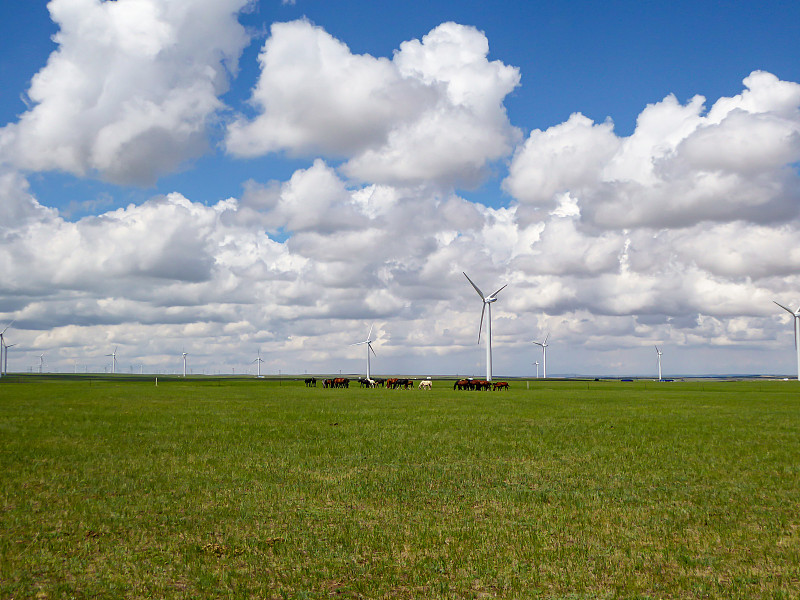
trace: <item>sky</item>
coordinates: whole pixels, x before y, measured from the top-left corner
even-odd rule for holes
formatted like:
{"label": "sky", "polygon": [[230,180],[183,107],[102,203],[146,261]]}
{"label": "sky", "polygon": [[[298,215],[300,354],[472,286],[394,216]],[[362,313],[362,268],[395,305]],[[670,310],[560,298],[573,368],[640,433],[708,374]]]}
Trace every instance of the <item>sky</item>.
{"label": "sky", "polygon": [[102,372],[111,370],[114,352],[117,373],[182,373],[184,351],[190,373],[255,373],[259,355],[262,374],[359,373],[367,366],[363,342],[372,327],[373,374],[485,375],[485,325],[478,344],[482,302],[463,273],[488,294],[505,285],[492,307],[493,376],[534,375],[546,335],[548,375],[656,375],[658,345],[665,376],[745,373],[795,374],[792,316],[773,303],[800,308],[800,4],[793,2],[480,2],[476,1],[364,2],[317,0],[54,0],[2,4],[0,14],[0,328],[6,327],[9,372]]}

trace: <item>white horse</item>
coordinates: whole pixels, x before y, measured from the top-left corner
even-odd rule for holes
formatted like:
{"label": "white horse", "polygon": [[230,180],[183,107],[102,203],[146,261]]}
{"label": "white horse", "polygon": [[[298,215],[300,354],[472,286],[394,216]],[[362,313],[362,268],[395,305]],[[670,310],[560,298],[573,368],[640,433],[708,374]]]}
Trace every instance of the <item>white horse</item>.
{"label": "white horse", "polygon": [[418,389],[432,390],[432,381],[428,380],[421,380],[418,386]]}

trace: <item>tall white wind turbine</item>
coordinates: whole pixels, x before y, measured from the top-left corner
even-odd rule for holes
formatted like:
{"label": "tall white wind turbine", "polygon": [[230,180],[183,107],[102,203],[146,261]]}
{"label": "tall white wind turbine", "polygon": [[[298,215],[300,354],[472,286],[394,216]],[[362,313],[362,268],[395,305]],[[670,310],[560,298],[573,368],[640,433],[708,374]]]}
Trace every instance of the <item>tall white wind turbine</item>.
{"label": "tall white wind turbine", "polygon": [[3,364],[7,364],[7,347],[4,340],[4,335],[7,329],[13,325],[14,320],[4,327],[0,333],[0,377],[2,377],[5,371],[3,369]]}
{"label": "tall white wind turbine", "polygon": [[257,364],[257,377],[260,378],[261,376],[260,370],[260,366],[264,361],[260,356],[260,350],[259,348],[257,358],[252,361],[253,362]]}
{"label": "tall white wind turbine", "polygon": [[373,330],[374,324],[371,326],[366,340],[356,343],[350,345],[362,345],[366,344],[367,348],[367,352],[366,377],[368,380],[371,379],[370,372],[370,351],[376,355],[374,350],[371,345],[371,334]]}
{"label": "tall white wind turbine", "polygon": [[800,345],[798,345],[798,341],[800,338],[800,308],[794,311],[774,301],[773,302],[777,305],[792,315],[794,324],[794,335],[797,358],[797,378],[800,382]]}
{"label": "tall white wind turbine", "polygon": [[538,380],[539,376],[539,361],[535,361],[536,371],[536,377]]}
{"label": "tall white wind turbine", "polygon": [[549,331],[543,342],[539,342],[535,341],[531,342],[542,347],[543,357],[543,377],[547,379],[546,364],[546,349],[549,345],[547,341],[549,337]]}
{"label": "tall white wind turbine", "polygon": [[183,365],[183,376],[185,379],[186,375],[186,367],[187,363],[186,358],[189,354],[184,351],[183,353],[182,351]]}
{"label": "tall white wind turbine", "polygon": [[478,343],[480,343],[480,339],[484,314],[488,305],[486,348],[486,381],[492,381],[492,356],[491,343],[492,339],[491,328],[491,304],[497,301],[496,295],[507,286],[507,283],[488,296],[484,295],[483,293],[467,275],[463,272],[465,276],[481,298],[483,302],[480,322],[479,326]]}
{"label": "tall white wind turbine", "polygon": [[118,346],[114,349],[113,353],[104,356],[108,356],[112,357],[112,374],[115,374],[116,370],[116,354]]}
{"label": "tall white wind turbine", "polygon": [[658,380],[661,381],[662,379],[662,372],[661,357],[663,353],[656,345],[655,348],[657,353],[658,367]]}

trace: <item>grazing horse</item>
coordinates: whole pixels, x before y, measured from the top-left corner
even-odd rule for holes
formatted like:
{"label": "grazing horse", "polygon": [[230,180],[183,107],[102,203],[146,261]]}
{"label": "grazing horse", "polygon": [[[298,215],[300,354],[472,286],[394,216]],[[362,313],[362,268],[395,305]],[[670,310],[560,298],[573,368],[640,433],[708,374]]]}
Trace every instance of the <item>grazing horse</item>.
{"label": "grazing horse", "polygon": [[491,386],[492,386],[491,382],[485,380],[474,381],[474,389],[479,390],[487,391],[491,390]]}
{"label": "grazing horse", "polygon": [[349,380],[346,378],[335,378],[332,383],[333,387],[338,388],[348,388],[349,386]]}
{"label": "grazing horse", "polygon": [[316,387],[316,379],[312,377],[313,378],[307,378],[305,379],[305,383],[306,387]]}
{"label": "grazing horse", "polygon": [[464,390],[470,389],[472,384],[468,379],[457,380],[454,384],[453,389]]}
{"label": "grazing horse", "polygon": [[418,389],[431,390],[432,390],[432,382],[429,380],[421,380],[418,386]]}
{"label": "grazing horse", "polygon": [[323,382],[323,388],[332,388],[334,384],[334,380],[332,379],[324,379]]}
{"label": "grazing horse", "polygon": [[500,382],[494,382],[493,385],[493,389],[494,391],[498,390],[502,390],[506,391],[510,388],[508,382],[502,381],[498,381]]}
{"label": "grazing horse", "polygon": [[379,387],[383,387],[386,381],[385,379],[383,379],[377,378],[373,380],[374,382],[374,386],[376,387],[381,386]]}

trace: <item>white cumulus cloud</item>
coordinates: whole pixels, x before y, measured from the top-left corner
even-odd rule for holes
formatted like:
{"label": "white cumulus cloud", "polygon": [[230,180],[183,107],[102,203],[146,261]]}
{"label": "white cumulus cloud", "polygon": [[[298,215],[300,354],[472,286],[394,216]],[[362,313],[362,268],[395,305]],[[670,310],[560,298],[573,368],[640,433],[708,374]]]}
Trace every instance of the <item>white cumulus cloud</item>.
{"label": "white cumulus cloud", "polygon": [[260,55],[261,75],[250,100],[259,113],[252,119],[241,117],[230,125],[227,140],[228,152],[238,156],[253,156],[282,151],[295,155],[316,154],[347,160],[342,169],[347,175],[365,181],[392,184],[410,184],[429,182],[470,185],[480,182],[490,163],[509,155],[519,134],[509,123],[502,101],[519,83],[518,69],[487,59],[489,48],[485,35],[474,28],[445,22],[420,40],[404,42],[392,59],[352,54],[346,45],[307,21],[274,24]]}
{"label": "white cumulus cloud", "polygon": [[249,0],[222,0],[214,3],[197,0],[118,0],[110,3],[97,0],[52,0],[47,6],[59,30],[54,39],[58,46],[42,69],[34,76],[28,93],[32,106],[17,122],[0,129],[0,159],[23,169],[36,171],[59,170],[82,176],[87,175],[118,183],[151,183],[160,175],[173,171],[187,160],[201,155],[207,148],[207,129],[213,116],[223,107],[218,96],[227,89],[229,72],[235,71],[240,54],[248,39],[236,16]]}

